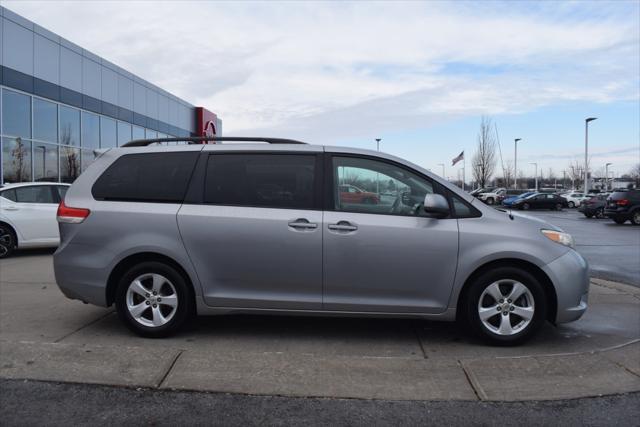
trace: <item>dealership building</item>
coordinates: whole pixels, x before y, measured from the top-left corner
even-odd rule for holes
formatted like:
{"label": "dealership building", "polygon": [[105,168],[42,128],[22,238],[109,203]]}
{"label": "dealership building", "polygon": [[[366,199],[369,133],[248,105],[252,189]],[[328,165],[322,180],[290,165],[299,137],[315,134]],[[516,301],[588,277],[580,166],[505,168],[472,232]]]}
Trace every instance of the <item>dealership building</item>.
{"label": "dealership building", "polygon": [[0,184],[30,181],[50,181],[71,182],[94,160],[94,149],[116,147],[133,139],[195,136],[221,134],[221,120],[212,112],[202,107],[196,107],[143,79],[20,16],[0,6]]}

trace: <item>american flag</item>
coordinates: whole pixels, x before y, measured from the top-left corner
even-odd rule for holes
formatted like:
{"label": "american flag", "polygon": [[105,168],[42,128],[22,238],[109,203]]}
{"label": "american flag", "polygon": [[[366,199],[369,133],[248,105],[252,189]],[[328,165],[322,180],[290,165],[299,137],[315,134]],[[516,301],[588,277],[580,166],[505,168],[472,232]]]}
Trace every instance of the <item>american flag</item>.
{"label": "american flag", "polygon": [[458,156],[452,159],[452,166],[453,166],[460,161],[464,159],[464,151],[462,151]]}

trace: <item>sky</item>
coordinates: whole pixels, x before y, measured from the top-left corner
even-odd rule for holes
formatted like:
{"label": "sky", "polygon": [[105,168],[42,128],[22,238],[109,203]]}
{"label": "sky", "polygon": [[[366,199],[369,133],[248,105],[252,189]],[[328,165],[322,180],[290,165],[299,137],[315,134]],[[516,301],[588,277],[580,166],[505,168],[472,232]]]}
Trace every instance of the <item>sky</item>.
{"label": "sky", "polygon": [[440,173],[444,162],[446,176],[457,178],[463,164],[451,168],[451,160],[465,150],[468,176],[482,116],[489,116],[496,126],[503,162],[514,162],[514,138],[523,138],[518,145],[518,169],[532,175],[535,161],[546,176],[550,167],[558,177],[572,160],[584,161],[584,118],[597,117],[588,130],[591,170],[601,169],[607,161],[616,176],[628,172],[640,159],[640,1],[600,1],[348,2],[195,2],[179,1],[73,2],[0,0],[2,5],[188,101],[216,112],[223,120],[223,133],[229,136],[272,136],[298,139],[313,143],[376,149],[375,138],[382,138],[380,149]]}

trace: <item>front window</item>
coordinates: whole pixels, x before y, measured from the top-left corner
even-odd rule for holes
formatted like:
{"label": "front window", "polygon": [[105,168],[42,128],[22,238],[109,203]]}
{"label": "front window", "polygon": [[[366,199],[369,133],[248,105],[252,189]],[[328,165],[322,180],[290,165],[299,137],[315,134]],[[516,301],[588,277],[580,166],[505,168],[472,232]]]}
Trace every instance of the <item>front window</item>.
{"label": "front window", "polygon": [[40,186],[32,186],[16,188],[15,190],[16,198],[16,202],[21,203],[56,203],[53,197],[53,193],[51,192],[51,188],[48,186],[38,185]]}
{"label": "front window", "polygon": [[432,182],[404,168],[381,161],[351,157],[333,157],[334,197],[335,209],[339,211],[380,214],[403,215],[425,215],[422,207],[425,195],[435,193]]}

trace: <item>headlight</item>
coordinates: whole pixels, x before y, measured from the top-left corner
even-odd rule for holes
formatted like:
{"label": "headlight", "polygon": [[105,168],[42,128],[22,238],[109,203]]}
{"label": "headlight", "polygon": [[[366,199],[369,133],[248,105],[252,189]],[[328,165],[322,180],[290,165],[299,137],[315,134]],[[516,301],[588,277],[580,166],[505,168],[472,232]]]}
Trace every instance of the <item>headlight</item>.
{"label": "headlight", "polygon": [[541,231],[544,236],[553,241],[571,248],[574,248],[575,246],[573,237],[570,234],[558,231],[552,230],[543,229]]}

